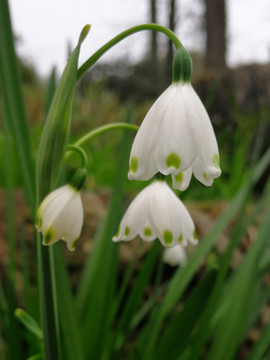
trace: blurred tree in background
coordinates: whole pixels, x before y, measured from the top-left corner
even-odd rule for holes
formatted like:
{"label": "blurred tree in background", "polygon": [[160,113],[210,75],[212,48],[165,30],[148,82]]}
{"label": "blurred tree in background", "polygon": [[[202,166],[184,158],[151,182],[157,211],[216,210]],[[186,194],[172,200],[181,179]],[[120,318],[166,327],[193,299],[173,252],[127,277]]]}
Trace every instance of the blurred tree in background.
{"label": "blurred tree in background", "polygon": [[213,71],[220,73],[224,72],[226,69],[226,49],[227,51],[226,36],[227,19],[226,12],[226,0],[205,0],[205,20],[206,42],[206,55],[205,64],[207,69]]}

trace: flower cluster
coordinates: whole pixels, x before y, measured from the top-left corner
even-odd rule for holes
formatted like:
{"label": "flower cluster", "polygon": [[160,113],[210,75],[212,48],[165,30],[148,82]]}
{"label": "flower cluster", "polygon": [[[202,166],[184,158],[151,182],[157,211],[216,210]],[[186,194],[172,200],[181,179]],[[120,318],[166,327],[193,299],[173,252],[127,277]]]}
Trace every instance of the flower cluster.
{"label": "flower cluster", "polygon": [[[129,162],[128,179],[133,180],[150,180],[158,171],[164,175],[171,175],[173,188],[183,191],[189,186],[192,174],[202,183],[207,186],[211,186],[214,179],[220,176],[221,172],[219,165],[219,153],[217,143],[211,122],[205,109],[190,82],[192,65],[188,54],[183,48],[176,52],[173,67],[173,82],[160,96],[149,110],[138,131],[132,146]],[[164,255],[164,261],[174,264],[184,262],[184,258],[182,246],[188,243],[197,244],[197,239],[194,224],[188,212],[182,203],[165,182],[154,181],[135,198],[127,210],[121,222],[118,234],[112,239],[116,241],[133,239],[138,233],[143,240],[150,241],[158,237],[165,247],[169,247]]]}
{"label": "flower cluster", "polygon": [[[171,175],[173,189],[184,191],[189,185],[192,174],[202,183],[207,186],[211,186],[214,179],[220,176],[221,172],[219,165],[219,153],[217,143],[211,122],[205,109],[190,82],[192,65],[189,55],[181,45],[175,52],[173,67],[173,82],[156,101],[150,109],[142,123],[134,140],[130,154],[128,178],[132,180],[149,180],[159,172],[165,176]],[[185,259],[183,247],[190,243],[194,245],[198,243],[194,224],[187,210],[181,201],[170,188],[165,181],[152,181],[132,202],[128,208],[120,224],[118,233],[113,237],[113,241],[128,241],[139,235],[144,241],[152,241],[157,238],[168,250],[164,255],[164,260],[172,264],[184,263]],[[42,203],[38,211],[37,227],[43,234],[43,245],[51,244],[60,239],[66,240],[69,250],[74,250],[75,244],[80,234],[83,220],[83,211],[79,192],[86,175],[84,175],[73,183],[52,192]]]}

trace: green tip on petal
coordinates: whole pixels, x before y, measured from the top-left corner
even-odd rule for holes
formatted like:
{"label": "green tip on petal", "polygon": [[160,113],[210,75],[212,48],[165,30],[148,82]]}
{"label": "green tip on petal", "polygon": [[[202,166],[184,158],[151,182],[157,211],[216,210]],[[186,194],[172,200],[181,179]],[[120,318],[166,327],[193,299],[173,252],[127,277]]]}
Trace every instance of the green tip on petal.
{"label": "green tip on petal", "polygon": [[41,209],[39,208],[37,212],[36,223],[36,225],[35,223],[37,229],[39,230],[41,229],[43,220],[41,216]]}
{"label": "green tip on petal", "polygon": [[114,237],[118,237],[120,232],[120,227],[119,225],[117,232],[114,236]]}
{"label": "green tip on petal", "polygon": [[219,159],[219,158],[218,154],[214,154],[213,159],[213,164],[218,170],[220,168]]}
{"label": "green tip on petal", "polygon": [[166,161],[167,168],[168,167],[180,168],[179,167],[181,163],[181,160],[179,156],[175,153],[171,153],[171,154],[167,156]]}
{"label": "green tip on petal", "polygon": [[181,170],[175,177],[175,181],[178,183],[182,183],[183,179],[183,173]]}
{"label": "green tip on petal", "polygon": [[206,173],[204,171],[203,176],[203,177],[206,181]]}
{"label": "green tip on petal", "polygon": [[72,243],[72,247],[71,245],[72,249],[75,249],[76,245],[78,241],[79,237],[77,237]]}
{"label": "green tip on petal", "polygon": [[181,243],[183,242],[183,234],[180,234],[179,239],[178,237],[178,242]]}
{"label": "green tip on petal", "polygon": [[130,228],[127,226],[126,226],[124,235],[127,236],[128,236],[130,232]]}
{"label": "green tip on petal", "polygon": [[151,228],[147,227],[144,229],[144,234],[146,237],[150,237],[152,234]]}
{"label": "green tip on petal", "polygon": [[46,230],[43,236],[43,244],[48,245],[49,245],[53,237],[53,232],[52,228],[50,228]]}
{"label": "green tip on petal", "polygon": [[133,156],[131,159],[130,164],[130,170],[134,173],[136,173],[138,166],[138,161],[137,157]]}
{"label": "green tip on petal", "polygon": [[195,228],[193,231],[193,238],[196,240],[198,240],[196,230]]}
{"label": "green tip on petal", "polygon": [[163,235],[165,243],[168,245],[172,244],[173,239],[173,235],[171,231],[169,230],[164,230]]}

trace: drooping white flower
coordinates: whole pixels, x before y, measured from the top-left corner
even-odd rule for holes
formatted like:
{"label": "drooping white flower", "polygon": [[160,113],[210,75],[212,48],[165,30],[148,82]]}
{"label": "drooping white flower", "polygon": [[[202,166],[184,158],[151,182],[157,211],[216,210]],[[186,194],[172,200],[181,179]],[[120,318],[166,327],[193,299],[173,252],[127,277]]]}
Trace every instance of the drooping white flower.
{"label": "drooping white flower", "polygon": [[156,101],[150,109],[143,121],[135,137],[131,151],[129,163],[130,167],[128,177],[131,180],[148,180],[158,172],[167,175],[171,174],[173,181],[173,188],[184,191],[188,186],[193,172],[195,177],[206,186],[212,185],[214,179],[220,176],[221,172],[219,165],[219,153],[216,138],[208,115],[204,107],[192,86],[190,82],[178,81],[171,84]]}
{"label": "drooping white flower", "polygon": [[181,201],[168,186],[166,182],[160,181],[154,181],[138,194],[136,198],[131,203],[121,221],[118,232],[113,238],[113,241],[128,241],[139,235],[144,241],[151,241],[158,238],[165,247],[172,247],[179,243],[185,245],[189,242],[193,244],[197,244],[197,238],[194,224],[187,210]]}
{"label": "drooping white flower", "polygon": [[61,239],[67,242],[67,246],[70,251],[73,251],[81,232],[83,221],[83,210],[80,193],[69,185],[67,185],[53,191],[44,199],[39,208],[37,216],[37,229],[43,233],[43,245],[50,245]]}
{"label": "drooping white flower", "polygon": [[83,222],[83,208],[81,198],[79,191],[83,184],[87,175],[86,169],[82,168],[76,171],[69,184],[59,188],[53,191],[44,199],[39,207],[37,214],[37,219],[36,224],[38,231],[42,232],[43,238],[43,245],[50,245],[59,240],[64,240],[67,244],[68,249],[72,251],[74,250],[78,239],[81,233]]}
{"label": "drooping white flower", "polygon": [[178,244],[173,247],[167,248],[164,250],[163,257],[163,262],[168,264],[171,266],[176,266],[178,265],[183,266],[186,264],[187,258],[185,247],[182,244]]}

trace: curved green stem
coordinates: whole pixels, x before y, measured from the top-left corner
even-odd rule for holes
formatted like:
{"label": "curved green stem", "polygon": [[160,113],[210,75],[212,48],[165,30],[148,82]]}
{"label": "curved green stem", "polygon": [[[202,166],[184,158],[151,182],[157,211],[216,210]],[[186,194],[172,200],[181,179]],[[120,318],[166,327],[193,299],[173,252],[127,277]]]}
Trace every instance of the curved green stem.
{"label": "curved green stem", "polygon": [[91,131],[79,139],[74,145],[76,147],[83,145],[86,142],[96,136],[106,132],[113,129],[128,129],[130,130],[137,131],[139,127],[138,126],[124,123],[112,123],[102,126],[101,126]]}
{"label": "curved green stem", "polygon": [[82,167],[85,168],[87,164],[88,160],[87,154],[86,153],[80,146],[76,145],[68,145],[66,148],[67,151],[71,151],[76,152],[81,156],[82,162]]}
{"label": "curved green stem", "polygon": [[77,80],[97,61],[105,52],[125,38],[135,33],[145,30],[150,30],[160,32],[164,34],[171,39],[176,48],[184,47],[178,38],[172,31],[167,28],[157,24],[143,24],[141,25],[135,26],[121,33],[112,39],[104,45],[91,56],[78,70],[77,75]]}

